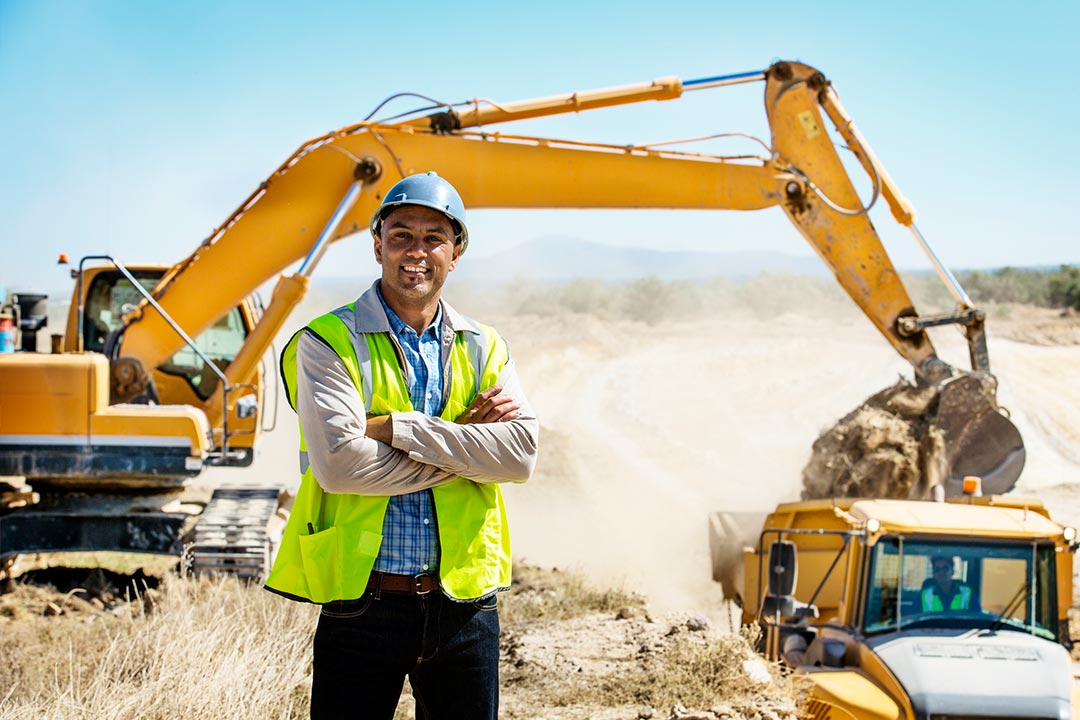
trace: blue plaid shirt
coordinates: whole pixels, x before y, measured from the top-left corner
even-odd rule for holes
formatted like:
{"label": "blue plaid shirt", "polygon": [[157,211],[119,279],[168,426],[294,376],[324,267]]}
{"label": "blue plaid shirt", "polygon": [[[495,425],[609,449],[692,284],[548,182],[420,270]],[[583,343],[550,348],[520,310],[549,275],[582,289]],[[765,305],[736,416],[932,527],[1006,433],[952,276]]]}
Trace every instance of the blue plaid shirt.
{"label": "blue plaid shirt", "polygon": [[[373,569],[381,572],[412,575],[425,573],[437,574],[439,551],[433,495],[429,489],[403,495],[391,496],[384,520],[382,544]],[[432,323],[419,335],[392,311],[379,292],[379,297],[408,367],[405,372],[413,408],[430,416],[436,416],[442,408],[442,373],[440,331],[442,316],[441,304]]]}

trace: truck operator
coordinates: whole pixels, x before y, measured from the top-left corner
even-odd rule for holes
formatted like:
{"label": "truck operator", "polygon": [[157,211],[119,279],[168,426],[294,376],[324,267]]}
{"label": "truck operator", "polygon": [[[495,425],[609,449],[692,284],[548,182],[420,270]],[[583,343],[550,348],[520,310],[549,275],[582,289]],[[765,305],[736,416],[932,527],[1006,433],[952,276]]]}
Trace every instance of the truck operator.
{"label": "truck operator", "polygon": [[936,556],[931,559],[932,576],[925,582],[921,595],[922,612],[941,612],[945,610],[967,610],[972,609],[972,590],[967,584],[960,580],[953,578],[954,564],[954,558],[945,556]]}

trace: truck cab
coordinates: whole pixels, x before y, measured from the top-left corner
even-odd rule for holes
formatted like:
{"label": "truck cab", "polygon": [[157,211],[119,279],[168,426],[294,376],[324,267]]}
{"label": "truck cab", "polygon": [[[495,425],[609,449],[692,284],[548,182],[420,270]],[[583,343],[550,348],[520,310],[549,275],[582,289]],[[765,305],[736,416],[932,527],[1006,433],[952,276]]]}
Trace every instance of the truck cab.
{"label": "truck cab", "polygon": [[1054,522],[1040,501],[1002,496],[968,497],[946,502],[866,499],[822,500],[783,504],[766,517],[755,546],[743,549],[741,592],[744,622],[761,625],[761,650],[768,658],[784,662],[811,681],[810,711],[814,717],[901,718],[1068,718],[1080,715],[1073,679],[1067,611],[1072,601],[1072,563],[1077,531]]}

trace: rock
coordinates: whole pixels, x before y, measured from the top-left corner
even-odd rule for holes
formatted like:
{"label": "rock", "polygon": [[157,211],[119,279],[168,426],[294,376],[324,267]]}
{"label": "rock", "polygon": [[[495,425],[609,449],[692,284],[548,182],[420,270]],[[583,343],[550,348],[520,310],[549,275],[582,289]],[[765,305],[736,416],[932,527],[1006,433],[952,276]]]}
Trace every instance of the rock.
{"label": "rock", "polygon": [[643,615],[643,611],[641,607],[625,606],[618,610],[615,616],[616,619],[621,620],[630,619],[640,617]]}
{"label": "rock", "polygon": [[742,664],[743,670],[751,682],[761,685],[771,682],[772,677],[763,661],[757,658],[746,659]]}
{"label": "rock", "polygon": [[727,718],[736,716],[735,710],[728,704],[721,704],[712,707],[710,710],[717,718]]}
{"label": "rock", "polygon": [[668,720],[715,720],[715,716],[711,712],[693,711],[689,710],[681,704],[677,704],[672,709],[672,713]]}
{"label": "rock", "polygon": [[699,632],[707,630],[710,626],[710,621],[705,616],[693,616],[685,622],[686,626],[690,631]]}

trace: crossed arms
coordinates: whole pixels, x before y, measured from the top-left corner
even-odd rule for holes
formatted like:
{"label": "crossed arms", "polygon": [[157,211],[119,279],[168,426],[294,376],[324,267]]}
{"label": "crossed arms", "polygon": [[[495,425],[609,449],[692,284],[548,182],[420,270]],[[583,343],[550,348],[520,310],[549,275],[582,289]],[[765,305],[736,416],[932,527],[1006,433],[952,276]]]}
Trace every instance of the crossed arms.
{"label": "crossed arms", "polygon": [[328,492],[373,495],[398,495],[435,487],[461,476],[477,482],[525,482],[535,466],[539,423],[521,388],[512,359],[505,366],[496,385],[483,392],[455,423],[414,411],[367,419],[364,403],[337,353],[305,332],[297,345],[297,409],[309,459],[320,485]]}

